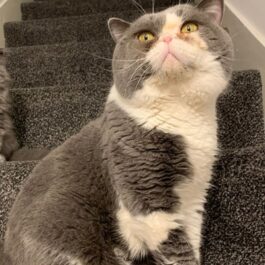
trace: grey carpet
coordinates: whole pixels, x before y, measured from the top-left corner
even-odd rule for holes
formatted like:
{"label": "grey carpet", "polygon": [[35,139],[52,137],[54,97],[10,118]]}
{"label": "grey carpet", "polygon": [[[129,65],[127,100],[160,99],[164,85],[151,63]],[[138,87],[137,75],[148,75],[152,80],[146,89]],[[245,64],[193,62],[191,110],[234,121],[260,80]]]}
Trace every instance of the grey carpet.
{"label": "grey carpet", "polygon": [[[91,0],[87,1],[80,1],[76,2],[75,0],[69,1],[60,0],[62,1],[39,1],[28,3],[22,3],[22,16],[23,20],[34,19],[52,18],[59,17],[74,16],[87,15],[87,14],[112,11],[118,11],[125,10],[136,9],[135,3],[133,5],[133,0],[123,1],[118,0],[106,1]],[[155,0],[155,7],[166,6],[170,6],[177,1],[167,0]],[[152,5],[152,0],[137,0],[137,2],[141,2],[143,8],[150,8]],[[138,8],[138,13],[143,12]]]}
{"label": "grey carpet", "polygon": [[265,144],[260,145],[247,148],[237,149],[233,151],[223,152],[215,168],[215,174],[212,188],[210,191],[208,198],[206,221],[204,227],[204,243],[202,249],[204,265],[221,265],[225,264],[234,265],[260,265],[264,264],[265,256],[264,246],[265,234],[264,192],[265,184]]}
{"label": "grey carpet", "polygon": [[29,20],[22,22],[10,22],[5,24],[5,31],[6,45],[9,47],[15,47],[33,45],[43,45],[70,42],[83,42],[91,40],[100,40],[109,39],[107,23],[108,18],[115,16],[124,19],[131,20],[139,15],[133,10],[130,11],[114,12],[109,12],[103,13],[99,16],[96,14],[91,14],[86,16],[68,17],[49,19]]}
{"label": "grey carpet", "polygon": [[[24,19],[42,19],[40,20],[29,20],[22,22],[8,23],[5,27],[8,48],[5,52],[8,68],[13,79],[13,88],[11,92],[14,108],[14,117],[19,143],[26,148],[53,148],[80,129],[85,124],[100,113],[111,83],[110,61],[99,57],[110,57],[113,45],[106,28],[105,19],[116,14],[126,17],[134,17],[139,11],[128,11],[127,4],[120,0],[121,5],[117,6],[117,1],[108,1],[108,6],[98,6],[103,2],[96,0],[88,1],[93,5],[93,11],[86,0],[45,0],[22,5]],[[264,260],[264,221],[265,151],[264,126],[262,104],[262,88],[260,74],[256,71],[235,72],[230,86],[218,101],[219,142],[221,152],[215,167],[213,184],[208,197],[202,251],[204,265],[261,265]],[[4,236],[8,212],[21,185],[36,164],[30,162],[8,162],[0,166],[0,239]]]}
{"label": "grey carpet", "polygon": [[0,174],[1,178],[0,185],[0,203],[1,201],[0,208],[0,238],[3,238],[4,234],[5,226],[8,216],[8,212],[11,207],[17,193],[22,183],[32,170],[36,164],[36,162],[32,162],[10,162],[0,165]]}
{"label": "grey carpet", "polygon": [[13,89],[11,94],[14,105],[14,117],[19,143],[23,146],[30,148],[46,147],[51,148],[57,146],[70,136],[77,132],[89,121],[99,115],[103,108],[104,102],[109,90],[110,85],[105,83],[97,83],[85,85],[74,85],[66,87],[50,87],[31,89]]}
{"label": "grey carpet", "polygon": [[59,85],[69,85],[77,83],[88,84],[99,82],[106,82],[111,80],[111,64],[110,59],[112,55],[113,43],[109,38],[108,40],[95,42],[93,40],[83,43],[71,43],[51,45],[33,46],[27,46],[15,48],[9,48],[5,50],[5,55],[7,59],[7,68],[9,71],[13,80],[13,87],[18,88],[41,87]]}

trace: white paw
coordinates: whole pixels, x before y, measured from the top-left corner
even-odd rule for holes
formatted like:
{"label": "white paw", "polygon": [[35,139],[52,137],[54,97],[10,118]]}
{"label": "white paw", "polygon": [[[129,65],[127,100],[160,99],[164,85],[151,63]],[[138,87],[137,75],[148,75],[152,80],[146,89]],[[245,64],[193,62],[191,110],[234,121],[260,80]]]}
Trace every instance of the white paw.
{"label": "white paw", "polygon": [[6,158],[2,155],[0,153],[0,163],[2,163],[6,162]]}

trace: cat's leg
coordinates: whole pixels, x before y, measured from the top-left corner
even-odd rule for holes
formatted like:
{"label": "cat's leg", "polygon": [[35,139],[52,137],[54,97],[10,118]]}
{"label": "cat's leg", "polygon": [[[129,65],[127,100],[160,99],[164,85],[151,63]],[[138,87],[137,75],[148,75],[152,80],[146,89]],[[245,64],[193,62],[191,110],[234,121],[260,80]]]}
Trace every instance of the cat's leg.
{"label": "cat's leg", "polygon": [[171,232],[167,240],[163,243],[161,245],[158,252],[156,253],[157,259],[158,261],[159,259],[158,265],[164,265],[168,264],[173,265],[198,265],[199,263],[196,258],[194,253],[193,248],[189,241],[187,234],[181,229],[176,229]]}

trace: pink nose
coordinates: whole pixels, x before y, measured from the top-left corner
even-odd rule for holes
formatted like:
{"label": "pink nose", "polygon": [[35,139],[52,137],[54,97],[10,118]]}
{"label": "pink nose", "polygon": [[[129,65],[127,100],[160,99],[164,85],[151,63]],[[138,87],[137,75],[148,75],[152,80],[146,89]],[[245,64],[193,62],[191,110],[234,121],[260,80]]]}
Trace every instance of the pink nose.
{"label": "pink nose", "polygon": [[170,36],[165,36],[164,38],[163,36],[163,41],[167,43],[170,43],[172,41],[172,37]]}

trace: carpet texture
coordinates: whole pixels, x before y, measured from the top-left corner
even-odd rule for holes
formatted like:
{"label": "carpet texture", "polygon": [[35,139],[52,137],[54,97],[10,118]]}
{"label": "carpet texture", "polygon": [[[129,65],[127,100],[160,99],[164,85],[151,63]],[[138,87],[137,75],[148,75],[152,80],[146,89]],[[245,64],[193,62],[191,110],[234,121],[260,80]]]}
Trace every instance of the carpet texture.
{"label": "carpet texture", "polygon": [[111,61],[108,59],[111,58],[113,46],[114,46],[112,40],[108,39],[109,40],[95,42],[91,41],[83,43],[69,43],[61,44],[24,47],[8,48],[4,51],[7,59],[7,68],[12,78],[14,88],[18,88],[41,87],[59,85],[69,85],[77,83],[86,84],[94,83],[98,81],[103,82],[111,81]]}
{"label": "carpet texture", "polygon": [[[22,9],[22,16],[23,20],[41,19],[46,18],[64,17],[69,16],[78,16],[85,15],[93,13],[98,13],[112,11],[126,10],[131,9],[135,9],[138,14],[144,12],[134,2],[140,3],[145,8],[151,8],[152,4],[152,0],[139,0],[135,1],[131,0],[125,1],[116,0],[106,1],[91,0],[77,1],[73,0],[69,1],[60,0],[58,1],[37,1],[29,3],[23,3],[21,7]],[[171,6],[180,1],[176,0],[155,0],[155,7],[159,7],[164,6],[164,7]]]}
{"label": "carpet texture", "polygon": [[[13,88],[10,93],[13,100],[15,126],[20,145],[26,148],[55,148],[67,138],[80,130],[86,123],[100,114],[111,84],[110,60],[113,48],[113,43],[109,35],[106,24],[108,18],[114,16],[129,19],[139,16],[139,11],[130,1],[68,0],[38,0],[22,4],[23,22],[10,22],[5,25],[6,46],[5,53],[7,66],[13,80]],[[250,70],[234,73],[230,86],[218,100],[218,134],[220,153],[214,169],[214,177],[207,201],[203,236],[202,255],[202,265],[259,265],[264,263],[265,227],[264,197],[265,177],[265,143],[262,101],[262,86],[259,71]],[[4,237],[6,223],[8,214],[16,195],[24,181],[37,163],[32,161],[8,162],[0,165],[0,238]],[[157,9],[175,2],[170,0],[155,0]],[[152,0],[142,0],[144,7],[151,9]]]}
{"label": "carpet texture", "polygon": [[127,19],[131,20],[135,18],[140,14],[134,11],[136,10],[128,10],[130,11],[118,12],[105,12],[98,16],[98,14],[90,14],[86,16],[66,17],[50,19],[40,19],[33,22],[30,19],[22,22],[10,22],[5,24],[5,33],[6,43],[8,47],[15,47],[37,45],[44,45],[69,42],[83,42],[91,40],[95,41],[109,39],[109,34],[107,26],[107,22],[110,17],[116,16],[123,19]]}
{"label": "carpet texture", "polygon": [[66,87],[50,87],[31,89],[16,89],[12,90],[12,96],[14,104],[14,115],[15,125],[17,129],[17,134],[20,145],[30,148],[46,147],[51,148],[57,146],[72,135],[77,132],[92,119],[96,118],[103,109],[104,103],[110,87],[110,84],[100,83],[85,85],[74,85]]}

